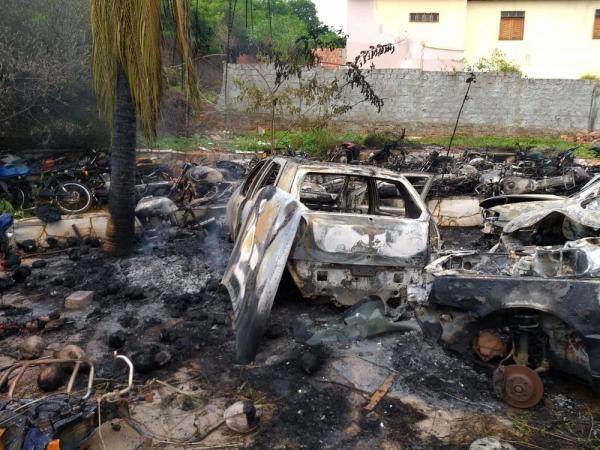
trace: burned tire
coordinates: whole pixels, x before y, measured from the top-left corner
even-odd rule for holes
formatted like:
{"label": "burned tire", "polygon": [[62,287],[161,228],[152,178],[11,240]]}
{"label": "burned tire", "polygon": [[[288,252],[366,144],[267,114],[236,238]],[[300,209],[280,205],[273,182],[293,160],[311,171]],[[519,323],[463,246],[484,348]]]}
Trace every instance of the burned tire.
{"label": "burned tire", "polygon": [[63,187],[65,191],[64,195],[56,195],[56,201],[57,207],[63,212],[67,214],[72,214],[83,213],[90,209],[92,202],[92,197],[89,190],[84,186],[78,183],[63,183]]}

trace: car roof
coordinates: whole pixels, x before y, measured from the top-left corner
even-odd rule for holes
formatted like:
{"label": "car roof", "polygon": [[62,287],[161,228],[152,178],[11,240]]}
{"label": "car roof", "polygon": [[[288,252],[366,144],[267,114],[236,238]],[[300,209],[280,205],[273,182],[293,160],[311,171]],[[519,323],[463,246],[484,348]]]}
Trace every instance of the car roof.
{"label": "car roof", "polygon": [[324,172],[355,175],[357,176],[376,177],[381,177],[381,176],[394,178],[403,177],[406,175],[415,176],[427,176],[427,173],[417,173],[405,174],[398,172],[369,165],[354,165],[341,163],[317,161],[298,157],[291,157],[275,156],[270,159],[285,166],[294,166],[299,170]]}

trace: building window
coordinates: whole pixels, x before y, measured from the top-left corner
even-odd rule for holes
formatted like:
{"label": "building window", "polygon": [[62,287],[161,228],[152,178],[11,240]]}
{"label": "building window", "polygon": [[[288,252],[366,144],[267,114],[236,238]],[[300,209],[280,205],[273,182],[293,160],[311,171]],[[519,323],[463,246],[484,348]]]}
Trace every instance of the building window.
{"label": "building window", "polygon": [[595,10],[594,24],[593,31],[593,39],[600,39],[600,9],[596,9],[598,10]]}
{"label": "building window", "polygon": [[410,13],[409,17],[409,21],[412,22],[424,22],[428,23],[439,22],[439,13]]}
{"label": "building window", "polygon": [[499,40],[523,40],[525,12],[523,11],[502,11],[501,14],[500,27]]}

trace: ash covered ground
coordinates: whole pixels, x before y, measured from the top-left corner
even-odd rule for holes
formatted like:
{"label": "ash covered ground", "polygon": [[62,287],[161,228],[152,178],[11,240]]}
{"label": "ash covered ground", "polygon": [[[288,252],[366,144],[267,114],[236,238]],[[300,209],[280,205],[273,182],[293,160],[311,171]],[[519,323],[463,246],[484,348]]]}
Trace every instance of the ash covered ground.
{"label": "ash covered ground", "polygon": [[[139,244],[136,255],[123,260],[112,260],[103,256],[100,249],[85,246],[71,252],[43,256],[46,266],[32,269],[31,274],[3,291],[1,314],[5,323],[23,323],[57,310],[66,321],[52,330],[6,332],[0,344],[4,367],[16,358],[20,341],[32,334],[43,336],[50,352],[70,343],[79,345],[96,361],[97,377],[96,390],[101,393],[124,382],[126,370],[112,359],[113,348],[130,357],[135,365],[135,385],[129,401],[136,430],[156,447],[185,448],[198,440],[202,445],[253,448],[465,448],[478,437],[496,436],[518,448],[593,448],[598,445],[600,407],[588,388],[571,380],[547,376],[545,401],[527,413],[509,409],[492,394],[490,374],[422,339],[419,333],[393,333],[357,342],[308,348],[294,342],[293,325],[302,314],[323,325],[340,321],[341,310],[332,305],[316,305],[305,301],[285,282],[274,307],[270,326],[253,366],[235,365],[231,306],[227,293],[218,285],[232,247],[222,226],[214,226],[209,230],[171,230]],[[243,398],[252,400],[262,416],[258,428],[243,436],[226,428],[220,420],[225,406]],[[485,246],[477,231],[443,231],[446,247]],[[82,310],[64,311],[64,298],[75,290],[95,291],[93,303]],[[371,412],[364,409],[371,396],[391,373],[394,380],[388,393]],[[42,396],[25,377],[17,394],[31,398]]]}

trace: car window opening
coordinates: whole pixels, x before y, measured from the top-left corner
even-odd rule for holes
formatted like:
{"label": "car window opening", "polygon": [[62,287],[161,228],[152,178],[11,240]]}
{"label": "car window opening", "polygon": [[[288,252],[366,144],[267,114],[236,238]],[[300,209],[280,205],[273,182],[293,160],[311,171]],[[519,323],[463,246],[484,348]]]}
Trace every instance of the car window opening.
{"label": "car window opening", "polygon": [[382,216],[410,218],[417,218],[421,216],[422,210],[415,202],[411,194],[401,182],[374,178],[333,174],[320,174],[312,173],[306,175],[302,183],[300,195],[300,201],[308,208],[315,211],[325,211],[335,213],[358,214],[366,214]]}
{"label": "car window opening", "polygon": [[262,171],[263,167],[267,160],[263,160],[258,162],[250,172],[247,177],[243,185],[241,192],[243,195],[247,194],[251,186],[257,177]]}

